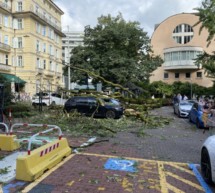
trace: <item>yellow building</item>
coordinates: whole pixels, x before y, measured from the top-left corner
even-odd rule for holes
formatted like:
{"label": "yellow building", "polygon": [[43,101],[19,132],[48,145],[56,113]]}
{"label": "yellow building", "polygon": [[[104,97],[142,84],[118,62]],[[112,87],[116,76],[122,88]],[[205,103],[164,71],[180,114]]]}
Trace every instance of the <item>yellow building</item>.
{"label": "yellow building", "polygon": [[56,91],[58,87],[64,87],[64,84],[62,76],[62,39],[65,35],[61,32],[61,18],[63,11],[51,0],[0,0],[0,73],[4,75],[7,74],[11,74],[10,79],[14,79],[16,83],[14,88],[18,93],[19,89],[19,82],[25,81],[24,92],[28,93],[32,95],[41,90],[46,91]]}
{"label": "yellow building", "polygon": [[151,43],[153,47],[154,53],[155,55],[159,55],[163,58],[164,62],[161,67],[157,68],[152,74],[150,78],[150,82],[158,81],[162,81],[171,84],[175,81],[195,83],[202,86],[209,87],[213,85],[212,79],[208,78],[201,67],[197,67],[194,63],[194,59],[198,56],[197,55],[205,51],[206,52],[211,54],[215,49],[215,44],[214,40],[209,46],[207,46],[208,42],[206,41],[208,36],[208,32],[204,28],[200,35],[199,31],[201,24],[194,26],[200,19],[194,14],[190,13],[183,13],[181,14],[173,15],[157,25],[151,39]]}

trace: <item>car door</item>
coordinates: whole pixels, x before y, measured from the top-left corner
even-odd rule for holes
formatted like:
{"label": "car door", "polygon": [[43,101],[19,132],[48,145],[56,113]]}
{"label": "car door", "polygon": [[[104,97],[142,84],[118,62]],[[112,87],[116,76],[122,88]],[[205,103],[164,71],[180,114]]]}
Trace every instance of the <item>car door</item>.
{"label": "car door", "polygon": [[191,120],[194,122],[196,122],[196,121],[198,117],[199,112],[198,114],[199,106],[199,104],[198,103],[194,103],[193,108],[192,106],[192,110],[191,114],[192,112],[191,116]]}
{"label": "car door", "polygon": [[79,113],[84,114],[88,114],[89,110],[88,99],[87,97],[79,97],[78,99],[77,97],[76,104],[76,108]]}
{"label": "car door", "polygon": [[94,114],[95,116],[98,115],[99,108],[98,104],[99,106],[99,104],[96,98],[94,97],[89,97],[88,100],[88,115],[90,115],[90,116]]}

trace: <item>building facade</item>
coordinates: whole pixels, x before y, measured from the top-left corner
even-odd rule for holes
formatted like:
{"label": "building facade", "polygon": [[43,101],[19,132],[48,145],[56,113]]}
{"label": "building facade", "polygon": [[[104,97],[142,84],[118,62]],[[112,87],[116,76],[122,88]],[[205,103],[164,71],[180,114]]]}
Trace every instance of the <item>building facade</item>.
{"label": "building facade", "polygon": [[199,32],[201,24],[195,25],[199,20],[198,16],[194,14],[190,13],[183,13],[181,14],[174,15],[168,18],[158,25],[156,25],[154,33],[152,35],[151,42],[155,55],[160,55],[164,62],[161,67],[157,68],[152,74],[150,78],[150,82],[158,81],[162,81],[166,83],[171,84],[176,81],[195,83],[201,86],[208,87],[213,85],[212,79],[208,78],[204,72],[200,63],[198,66],[194,63],[194,59],[200,54],[204,52],[211,53],[215,50],[215,42],[212,42],[209,46],[207,41],[208,33],[204,28],[200,34]]}
{"label": "building facade", "polygon": [[[31,96],[37,92],[41,91],[55,91],[60,87],[64,87],[64,84],[62,76],[62,39],[65,35],[61,32],[61,16],[63,15],[63,11],[51,0],[0,0],[0,73],[12,75],[15,77],[19,77],[25,84],[23,91],[30,94]],[[16,85],[20,85],[16,81],[15,83],[14,91],[20,92]]]}
{"label": "building facade", "polygon": [[[81,46],[83,45],[84,33],[85,32],[77,31],[71,31],[67,30],[62,32],[67,36],[62,38],[62,57],[65,65],[67,65],[69,69],[70,68],[69,65],[70,64],[71,52],[74,48],[74,47]],[[65,76],[65,86],[68,90],[73,89],[74,89],[77,84],[75,83],[70,83],[70,73],[68,73],[68,76]],[[67,71],[70,72],[70,71],[71,70]]]}

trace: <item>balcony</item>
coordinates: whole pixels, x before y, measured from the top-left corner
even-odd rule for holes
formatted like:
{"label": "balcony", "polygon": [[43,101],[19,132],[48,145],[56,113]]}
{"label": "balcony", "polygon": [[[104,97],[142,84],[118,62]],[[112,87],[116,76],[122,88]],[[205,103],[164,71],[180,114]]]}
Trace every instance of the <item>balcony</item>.
{"label": "balcony", "polygon": [[0,71],[7,71],[7,72],[12,70],[12,67],[2,63],[0,63]]}
{"label": "balcony", "polygon": [[43,74],[44,70],[45,69],[39,68],[36,69],[37,74]]}
{"label": "balcony", "polygon": [[59,78],[63,75],[59,72],[56,72],[56,77]]}
{"label": "balcony", "polygon": [[1,8],[9,12],[13,11],[12,10],[10,6],[9,6],[5,3],[1,1],[0,2],[0,8]]}
{"label": "balcony", "polygon": [[35,10],[34,11],[33,5],[31,8],[30,6],[30,11],[34,13],[36,15],[41,19],[56,29],[60,31],[61,31],[61,27],[60,27],[50,20],[44,15],[41,13]]}
{"label": "balcony", "polygon": [[0,50],[6,52],[10,52],[11,51],[11,47],[8,45],[0,42]]}
{"label": "balcony", "polygon": [[45,71],[45,75],[47,76],[51,76],[51,77],[55,76],[55,72],[54,71],[46,70]]}
{"label": "balcony", "polygon": [[194,70],[198,69],[198,67],[195,63],[195,59],[199,54],[203,53],[203,49],[200,47],[194,47],[189,46],[185,47],[176,47],[164,49],[164,65],[163,63],[164,70],[180,70],[187,69]]}

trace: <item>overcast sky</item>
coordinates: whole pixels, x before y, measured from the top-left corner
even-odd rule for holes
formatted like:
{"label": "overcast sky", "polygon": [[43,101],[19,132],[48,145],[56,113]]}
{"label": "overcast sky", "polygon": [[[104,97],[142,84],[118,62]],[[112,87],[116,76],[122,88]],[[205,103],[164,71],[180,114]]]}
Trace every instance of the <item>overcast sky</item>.
{"label": "overcast sky", "polygon": [[84,31],[84,26],[89,25],[93,28],[97,23],[97,18],[102,15],[106,15],[111,14],[111,16],[116,16],[119,12],[122,13],[124,19],[128,21],[138,21],[143,29],[143,30],[147,32],[150,37],[154,29],[154,25],[160,23],[168,17],[172,15],[184,12],[187,13],[194,12],[194,8],[202,6],[201,5],[202,0],[57,0],[53,1],[65,12],[62,18],[62,24],[63,30],[78,31]]}

